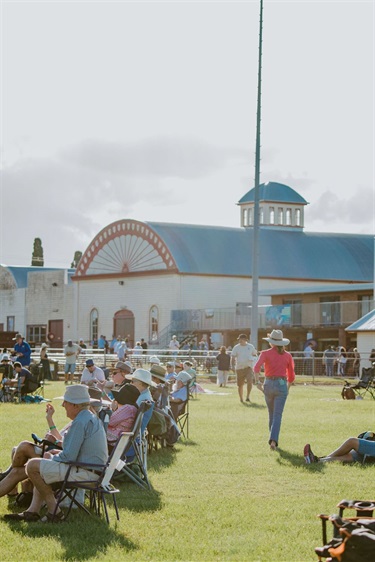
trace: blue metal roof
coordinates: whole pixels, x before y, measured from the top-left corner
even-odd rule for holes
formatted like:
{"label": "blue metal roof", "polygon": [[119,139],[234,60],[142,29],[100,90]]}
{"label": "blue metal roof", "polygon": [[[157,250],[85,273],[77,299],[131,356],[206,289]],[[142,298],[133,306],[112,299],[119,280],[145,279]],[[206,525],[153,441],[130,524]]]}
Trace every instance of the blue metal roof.
{"label": "blue metal roof", "polygon": [[[345,281],[369,283],[373,281],[374,261],[374,250],[373,237],[369,235],[319,233],[261,229],[259,239],[259,276],[268,278]],[[180,273],[243,276],[252,276],[252,254],[253,228],[239,228],[161,223],[148,223],[164,241],[173,256]]]}
{"label": "blue metal roof", "polygon": [[[293,189],[287,185],[275,182],[270,182],[266,183],[260,184],[259,189],[259,201],[277,202],[299,204],[306,205],[308,202]],[[255,188],[253,188],[248,192],[239,200],[238,204],[254,202],[254,196]]]}
{"label": "blue metal roof", "polygon": [[375,310],[372,310],[364,316],[346,328],[346,331],[371,331],[375,332]]}
{"label": "blue metal roof", "polygon": [[[28,285],[28,274],[32,272],[58,271],[64,270],[67,268],[54,268],[35,266],[23,267],[25,266],[11,266],[3,265],[13,276],[16,282],[17,288],[26,288]],[[75,274],[75,269],[68,269],[68,283],[71,283],[71,276]]]}

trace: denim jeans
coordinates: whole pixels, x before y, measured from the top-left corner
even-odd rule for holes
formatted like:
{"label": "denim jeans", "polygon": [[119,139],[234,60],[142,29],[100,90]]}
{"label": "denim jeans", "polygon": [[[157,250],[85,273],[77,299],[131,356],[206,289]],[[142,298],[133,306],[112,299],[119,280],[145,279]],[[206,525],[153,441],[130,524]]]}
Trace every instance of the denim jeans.
{"label": "denim jeans", "polygon": [[265,378],[264,387],[264,393],[269,415],[269,427],[270,433],[269,442],[274,441],[278,444],[280,430],[283,411],[288,394],[288,388],[286,379],[271,379]]}

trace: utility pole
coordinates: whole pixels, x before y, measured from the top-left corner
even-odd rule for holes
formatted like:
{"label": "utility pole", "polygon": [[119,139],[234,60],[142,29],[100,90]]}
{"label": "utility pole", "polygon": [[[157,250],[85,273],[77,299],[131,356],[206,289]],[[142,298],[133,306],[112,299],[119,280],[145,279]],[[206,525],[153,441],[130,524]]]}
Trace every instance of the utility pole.
{"label": "utility pole", "polygon": [[263,23],[263,0],[260,0],[260,14],[259,37],[258,68],[257,103],[256,143],[255,162],[255,177],[254,200],[253,242],[252,269],[252,292],[251,325],[251,333],[250,340],[256,349],[258,348],[258,326],[259,322],[258,305],[259,271],[259,233],[260,229],[259,218],[259,196],[260,174],[260,136],[261,114],[261,85],[262,63],[262,45]]}

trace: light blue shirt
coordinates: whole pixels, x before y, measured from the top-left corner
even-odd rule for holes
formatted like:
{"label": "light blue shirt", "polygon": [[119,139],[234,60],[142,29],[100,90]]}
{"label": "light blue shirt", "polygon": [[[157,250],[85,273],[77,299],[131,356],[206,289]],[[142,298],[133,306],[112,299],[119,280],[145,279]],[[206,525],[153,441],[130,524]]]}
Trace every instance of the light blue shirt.
{"label": "light blue shirt", "polygon": [[108,456],[108,449],[105,431],[101,420],[95,415],[88,410],[82,410],[77,415],[63,438],[63,451],[53,457],[53,460],[57,462],[81,462],[93,464],[106,464]]}

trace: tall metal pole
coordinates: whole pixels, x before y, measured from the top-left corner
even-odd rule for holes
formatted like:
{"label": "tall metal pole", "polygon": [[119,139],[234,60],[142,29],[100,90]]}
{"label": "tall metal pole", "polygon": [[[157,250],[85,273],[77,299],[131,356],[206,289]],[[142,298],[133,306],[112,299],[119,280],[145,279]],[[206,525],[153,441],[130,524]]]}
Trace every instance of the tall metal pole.
{"label": "tall metal pole", "polygon": [[262,62],[262,45],[263,23],[263,0],[260,0],[260,15],[259,38],[258,73],[257,98],[257,114],[256,137],[255,168],[254,208],[253,233],[252,278],[252,292],[251,325],[251,333],[250,340],[256,349],[258,348],[258,326],[259,322],[258,305],[259,271],[259,232],[260,228],[259,219],[259,196],[260,174],[260,136],[261,114],[261,84]]}

